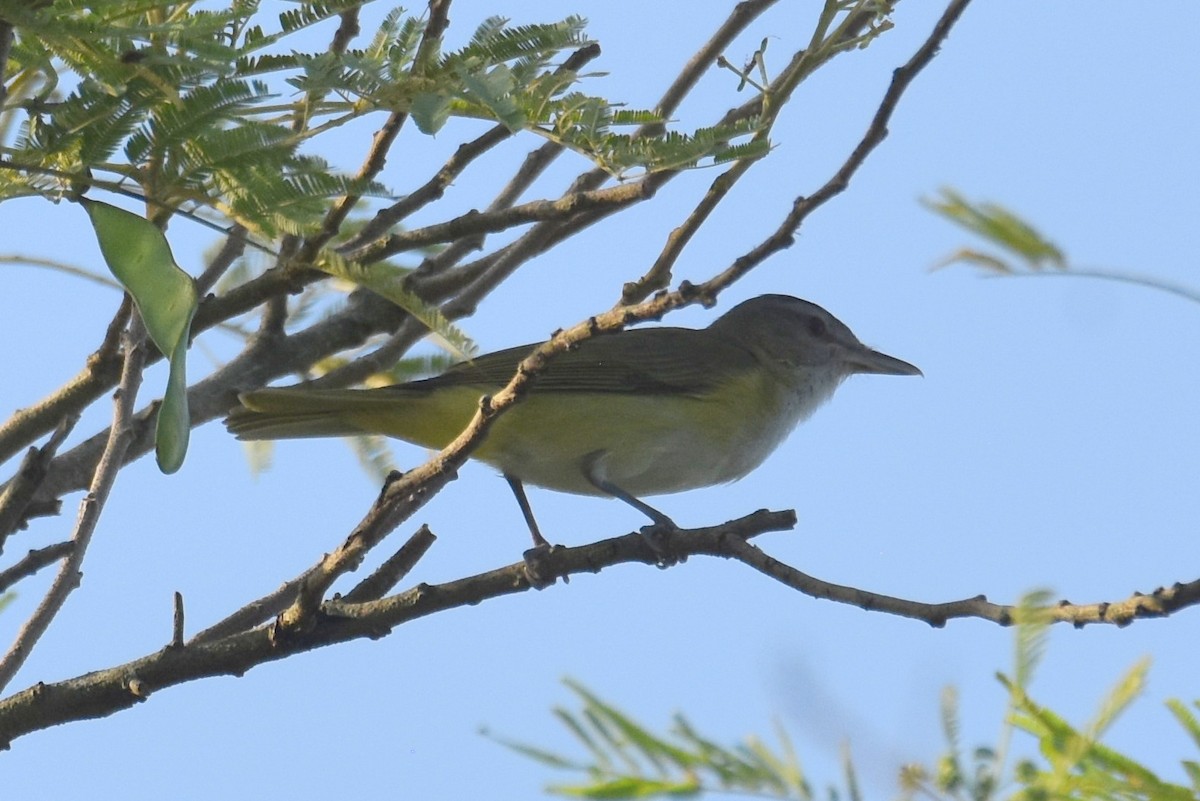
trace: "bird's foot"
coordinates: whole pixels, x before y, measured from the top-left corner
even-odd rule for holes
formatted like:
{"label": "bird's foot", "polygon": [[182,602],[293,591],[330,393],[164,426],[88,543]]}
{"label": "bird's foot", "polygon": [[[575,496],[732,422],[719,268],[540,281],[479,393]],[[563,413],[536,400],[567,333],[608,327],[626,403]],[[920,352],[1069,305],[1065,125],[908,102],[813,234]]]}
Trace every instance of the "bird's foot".
{"label": "bird's foot", "polygon": [[[534,589],[541,590],[553,585],[557,580],[551,560],[555,551],[559,550],[564,546],[552,545],[545,541],[542,542],[527,550],[523,554],[526,578]],[[569,576],[562,576],[564,583],[569,583]]]}
{"label": "bird's foot", "polygon": [[669,535],[680,529],[672,522],[666,520],[644,526],[638,531],[652,552],[655,559],[654,564],[661,569],[665,569],[686,561],[686,554],[677,554],[669,547]]}

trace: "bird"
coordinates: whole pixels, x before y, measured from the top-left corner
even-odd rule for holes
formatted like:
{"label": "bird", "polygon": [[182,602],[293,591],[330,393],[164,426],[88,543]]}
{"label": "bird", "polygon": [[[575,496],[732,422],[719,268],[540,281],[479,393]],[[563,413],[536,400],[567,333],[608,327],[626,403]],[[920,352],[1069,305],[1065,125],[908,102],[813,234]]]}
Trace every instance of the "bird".
{"label": "bird", "polygon": [[[671,518],[643,501],[642,497],[680,492],[735,481],[755,469],[852,374],[923,375],[915,365],[867,347],[837,318],[813,302],[782,294],[764,294],[739,303],[705,328],[655,327],[629,329],[584,340],[576,348],[559,354],[535,377],[527,396],[498,419],[471,457],[498,469],[511,487],[536,546],[547,546],[523,488],[528,484],[567,493],[617,498],[642,512],[657,526],[678,528]],[[269,440],[302,437],[384,435],[429,448],[442,448],[459,434],[477,410],[480,398],[504,387],[536,343],[497,351],[456,364],[439,376],[371,389],[267,388],[243,392],[224,424],[240,440]]]}

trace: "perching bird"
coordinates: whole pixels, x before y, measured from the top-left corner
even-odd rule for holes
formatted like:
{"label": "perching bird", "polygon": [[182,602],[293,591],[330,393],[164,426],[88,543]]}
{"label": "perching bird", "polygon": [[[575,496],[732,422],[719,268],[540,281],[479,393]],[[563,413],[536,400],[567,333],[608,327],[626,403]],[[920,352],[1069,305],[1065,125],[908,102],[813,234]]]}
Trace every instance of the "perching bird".
{"label": "perching bird", "polygon": [[[576,349],[557,355],[535,380],[526,398],[499,418],[472,457],[498,468],[511,485],[536,543],[545,545],[523,490],[525,483],[565,492],[616,497],[647,514],[655,523],[675,527],[668,517],[639,499],[644,496],[678,492],[740,479],[755,468],[851,374],[921,375],[918,367],[864,346],[844,324],[816,304],[785,295],[762,295],[739,304],[704,329],[657,327],[629,330],[584,340]],[[482,395],[495,393],[512,378],[520,361],[537,345],[525,345],[488,354],[454,366],[438,377],[374,389],[310,389],[302,386],[245,392],[225,423],[242,440],[382,434],[430,448],[443,448],[468,424]]]}

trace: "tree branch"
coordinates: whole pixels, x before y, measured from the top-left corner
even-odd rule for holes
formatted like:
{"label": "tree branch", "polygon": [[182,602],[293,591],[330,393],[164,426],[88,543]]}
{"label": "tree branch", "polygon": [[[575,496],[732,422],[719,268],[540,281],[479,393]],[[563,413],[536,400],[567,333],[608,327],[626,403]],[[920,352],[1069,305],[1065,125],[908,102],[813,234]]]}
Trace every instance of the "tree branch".
{"label": "tree branch", "polygon": [[[670,233],[657,259],[641,278],[624,285],[619,304],[629,305],[645,299],[651,292],[668,287],[674,265],[686,246],[739,180],[747,174],[759,158],[741,158],[717,177],[686,219]],[[809,50],[797,52],[789,64],[753,103],[730,111],[722,121],[725,125],[750,116],[758,116],[764,125],[755,135],[755,140],[767,137],[775,124],[779,113],[804,78],[818,67],[844,51],[844,42],[859,35],[874,16],[870,13],[852,13],[823,46],[820,54],[814,58]]]}
{"label": "tree branch", "polygon": [[70,416],[63,420],[44,446],[40,448],[30,448],[12,480],[6,484],[0,495],[0,553],[8,536],[23,525],[29,516],[28,507],[45,478],[49,464],[60,446],[78,421],[78,416]]}
{"label": "tree branch", "polygon": [[[379,638],[402,624],[449,609],[477,605],[483,601],[531,589],[523,563],[518,563],[440,585],[421,584],[396,595],[362,603],[329,601],[300,628],[272,625],[234,634],[215,640],[193,641],[181,646],[171,646],[131,662],[52,684],[39,683],[0,702],[0,748],[8,748],[16,738],[38,730],[73,721],[106,716],[148,699],[157,691],[192,680],[219,675],[239,676],[256,666],[329,645],[364,638]],[[652,566],[658,558],[640,534],[633,533],[585,546],[555,549],[548,562],[560,576],[597,572],[611,565],[640,562]],[[791,528],[795,522],[794,512],[759,512],[719,526],[669,533],[664,543],[680,556],[716,549],[720,539],[752,537],[764,532]]]}
{"label": "tree branch", "polygon": [[396,233],[357,249],[345,252],[347,258],[364,263],[374,262],[399,253],[475,235],[492,233],[532,222],[565,219],[582,212],[600,209],[610,213],[649,197],[649,182],[643,179],[603,189],[568,194],[555,200],[541,200],[488,212],[470,211],[454,219],[405,232]]}
{"label": "tree branch", "polygon": [[[438,585],[421,584],[392,596],[356,603],[347,598],[325,602],[303,627],[267,626],[211,638],[201,634],[185,645],[175,644],[131,662],[50,685],[39,683],[0,702],[0,748],[8,748],[17,737],[55,725],[88,718],[103,717],[145,700],[161,689],[213,675],[241,675],[255,667],[313,649],[356,639],[384,637],[399,625],[433,614],[532,589],[523,562]],[[976,617],[1009,626],[1017,608],[993,604],[980,597],[938,604],[925,604],[862,591],[814,579],[766,555],[746,540],[765,532],[791,529],[795,524],[795,513],[759,511],[742,518],[709,528],[665,532],[663,545],[683,560],[694,554],[736,559],[805,594],[919,619],[939,627],[951,618]],[[1110,604],[1075,605],[1065,602],[1043,610],[1053,622],[1126,624],[1135,619],[1164,616],[1200,602],[1199,580]],[[613,565],[631,563],[656,564],[659,557],[640,534],[632,533],[583,546],[554,548],[542,564],[558,577],[599,572]]]}
{"label": "tree branch", "polygon": [[971,0],[952,0],[927,38],[905,65],[895,70],[892,80],[863,137],[834,175],[811,196],[796,198],[790,211],[774,232],[721,273],[695,288],[700,295],[707,297],[726,287],[772,255],[791,246],[796,232],[811,213],[847,188],[851,179],[870,154],[888,135],[887,125],[899,101],[913,80],[931,61]]}
{"label": "tree branch", "polygon": [[7,686],[28,657],[35,645],[65,602],[68,595],[78,586],[81,575],[80,569],[94,530],[122,465],[132,437],[130,420],[138,389],[141,382],[146,350],[146,332],[139,315],[132,315],[124,345],[125,357],[121,380],[114,402],[113,420],[105,448],[96,465],[87,496],[83,499],[71,541],[73,546],[42,601],[18,633],[15,641],[0,663],[0,688]]}
{"label": "tree branch", "polygon": [[[903,599],[824,581],[808,575],[770,556],[744,540],[726,538],[713,554],[735,558],[787,586],[812,597],[857,606],[868,611],[876,611],[921,620],[935,627],[943,627],[948,620],[959,618],[979,618],[1006,626],[1014,624],[1017,607],[992,603],[983,595],[951,602],[929,603]],[[1077,629],[1089,624],[1107,623],[1123,627],[1138,619],[1164,617],[1185,608],[1200,604],[1200,579],[1187,583],[1176,583],[1168,588],[1159,588],[1147,595],[1139,592],[1124,601],[1074,604],[1065,600],[1043,610],[1049,622],[1073,624]]]}
{"label": "tree branch", "polygon": [[70,541],[64,541],[38,549],[30,550],[27,555],[10,567],[0,572],[0,594],[6,591],[13,585],[23,579],[35,574],[44,567],[70,554],[75,544]]}

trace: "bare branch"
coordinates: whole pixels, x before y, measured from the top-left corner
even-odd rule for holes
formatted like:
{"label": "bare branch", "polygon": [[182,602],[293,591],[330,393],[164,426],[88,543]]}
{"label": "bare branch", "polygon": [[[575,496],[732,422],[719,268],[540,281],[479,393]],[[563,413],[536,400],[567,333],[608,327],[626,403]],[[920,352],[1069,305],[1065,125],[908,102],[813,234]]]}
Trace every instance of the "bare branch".
{"label": "bare branch", "polygon": [[332,37],[328,50],[332,53],[345,53],[351,42],[360,32],[359,17],[360,7],[356,6],[341,13],[339,26]]}
{"label": "bare branch", "polygon": [[[674,265],[688,243],[734,186],[759,159],[743,157],[712,182],[708,190],[682,224],[671,231],[661,252],[649,270],[640,279],[624,284],[619,304],[629,305],[645,299],[651,292],[668,287]],[[722,120],[725,125],[752,116],[761,118],[763,127],[756,135],[756,139],[767,137],[781,110],[804,77],[842,51],[838,45],[843,41],[858,35],[873,17],[868,12],[851,16],[833,37],[833,46],[827,47],[820,57],[812,57],[809,51],[800,51],[792,58],[791,62],[755,101],[738,109],[731,109]],[[763,101],[768,97],[771,101],[769,107]]]}
{"label": "bare branch", "polygon": [[[943,627],[948,620],[959,618],[979,618],[1007,626],[1015,622],[1016,606],[991,603],[984,595],[952,602],[928,603],[903,599],[824,581],[815,578],[771,557],[746,541],[728,537],[715,555],[731,556],[793,589],[816,598],[857,606],[868,611],[876,611],[921,620],[935,627]],[[1185,608],[1200,604],[1200,579],[1187,583],[1176,583],[1169,588],[1158,588],[1149,594],[1135,593],[1125,601],[1074,604],[1064,600],[1045,610],[1049,622],[1071,624],[1078,628],[1085,625],[1103,623],[1124,626],[1138,619],[1164,617]]]}
{"label": "bare branch", "polygon": [[[392,596],[366,602],[328,601],[301,629],[276,626],[246,630],[218,638],[196,638],[182,646],[173,645],[135,661],[54,684],[38,684],[0,702],[0,747],[8,747],[15,738],[58,724],[111,714],[151,697],[154,692],[180,683],[217,675],[241,675],[256,666],[321,647],[356,639],[382,637],[401,624],[432,614],[531,589],[524,563],[518,563],[439,585],[420,585]],[[980,597],[938,604],[926,604],[869,593],[819,581],[769,557],[746,540],[764,532],[791,529],[795,523],[795,513],[761,511],[719,526],[665,533],[664,545],[677,556],[706,555],[737,559],[807,594],[907,616],[940,626],[953,617],[976,617],[1008,626],[1012,622],[1016,607],[992,604]],[[1090,623],[1127,624],[1135,619],[1163,616],[1200,602],[1200,580],[1109,604],[1074,605],[1065,602],[1045,610],[1051,620],[1080,626]],[[578,547],[556,547],[543,562],[559,577],[598,572],[613,565],[640,562],[651,566],[659,559],[640,534],[634,533]]]}
{"label": "bare branch", "polygon": [[189,642],[194,645],[209,643],[248,631],[270,620],[286,609],[295,601],[301,585],[303,576],[286,582],[273,592],[246,605],[232,614],[194,636]]}
{"label": "bare branch", "polygon": [[426,525],[422,525],[406,542],[373,573],[338,600],[344,603],[357,603],[379,599],[401,582],[435,542],[436,537]]}
{"label": "bare branch", "polygon": [[130,420],[141,380],[146,351],[146,332],[137,314],[131,317],[124,344],[125,358],[120,385],[114,399],[113,421],[104,451],[97,462],[88,493],[82,502],[72,539],[73,548],[65,560],[41,603],[19,631],[15,641],[0,663],[0,688],[7,686],[28,657],[35,645],[63,605],[67,597],[78,585],[81,574],[80,569],[94,530],[122,465],[132,437]]}
{"label": "bare branch", "polygon": [[182,593],[176,591],[173,595],[173,606],[174,610],[172,632],[171,647],[181,647],[184,643],[185,621],[184,603]]}
{"label": "bare branch", "polygon": [[247,233],[245,228],[240,225],[235,225],[231,229],[220,249],[203,271],[201,275],[195,279],[197,295],[202,297],[212,288],[219,279],[245,251],[247,240]]}
{"label": "bare branch", "polygon": [[27,518],[27,510],[37,491],[45,479],[49,464],[59,448],[79,420],[77,414],[64,419],[44,446],[40,448],[30,448],[12,480],[6,484],[0,495],[0,553],[8,536],[23,525]]}
{"label": "bare branch", "polygon": [[[439,585],[420,585],[393,596],[363,603],[329,602],[322,606],[322,614],[309,616],[306,626],[293,628],[277,625],[239,632],[216,640],[196,638],[181,647],[168,647],[128,663],[52,684],[39,683],[0,702],[0,749],[8,748],[16,737],[71,721],[106,716],[152,697],[154,692],[189,681],[216,675],[240,675],[257,666],[321,647],[361,638],[376,638],[409,621],[440,612],[531,589],[523,562]],[[635,533],[575,548],[556,548],[549,561],[560,576],[595,572],[616,564],[635,563],[654,564],[658,558],[640,534]],[[681,556],[717,549],[719,539],[751,537],[764,532],[789,529],[796,523],[794,513],[761,511],[724,525],[667,534],[666,545]]]}
{"label": "bare branch", "polygon": [[13,585],[23,579],[33,575],[46,566],[70,554],[74,547],[74,543],[70,541],[64,541],[38,549],[30,550],[27,555],[10,567],[0,572],[0,593],[7,591]]}
{"label": "bare branch", "polygon": [[834,175],[811,196],[796,198],[791,210],[773,233],[738,259],[726,270],[695,288],[705,298],[726,287],[769,257],[793,244],[796,231],[810,214],[847,188],[851,179],[870,154],[886,137],[888,123],[900,99],[915,78],[930,62],[971,0],[952,0],[927,38],[905,65],[895,70],[892,80],[863,137]]}
{"label": "bare branch", "polygon": [[[695,86],[703,74],[716,63],[717,57],[761,14],[778,0],[742,0],[735,7],[729,16],[702,47],[689,60],[679,75],[666,90],[656,106],[656,110],[660,117],[669,118]],[[662,130],[662,125],[647,126],[641,131],[641,135],[653,135]]]}
{"label": "bare branch", "polygon": [[542,200],[489,212],[471,211],[451,220],[392,235],[344,254],[347,258],[364,263],[374,262],[398,253],[474,235],[496,232],[527,223],[568,218],[581,212],[604,209],[607,214],[650,196],[650,183],[644,179],[604,189],[569,194],[554,200]]}

